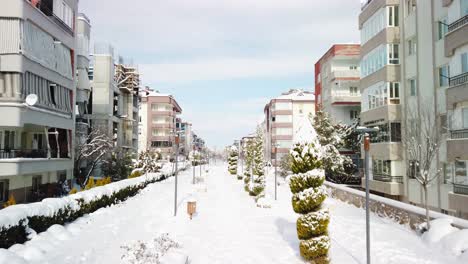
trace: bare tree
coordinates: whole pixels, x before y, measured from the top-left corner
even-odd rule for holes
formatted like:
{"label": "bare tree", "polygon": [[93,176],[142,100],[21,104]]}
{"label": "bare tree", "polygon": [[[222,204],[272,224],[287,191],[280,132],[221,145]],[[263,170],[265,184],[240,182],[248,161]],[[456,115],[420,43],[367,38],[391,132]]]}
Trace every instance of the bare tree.
{"label": "bare tree", "polygon": [[406,129],[406,134],[403,140],[403,143],[406,150],[409,171],[411,175],[422,187],[424,196],[424,205],[426,212],[427,229],[430,229],[430,222],[428,202],[428,188],[434,181],[440,177],[441,171],[437,163],[437,155],[438,155],[442,139],[437,128],[436,119],[433,109],[433,104],[421,104],[421,108],[418,115],[417,111],[408,111],[408,115]]}
{"label": "bare tree", "polygon": [[75,152],[75,176],[81,179],[83,183],[85,183],[98,163],[108,154],[113,147],[113,140],[100,130],[98,129],[94,129],[87,136],[84,140],[79,140],[76,145]]}

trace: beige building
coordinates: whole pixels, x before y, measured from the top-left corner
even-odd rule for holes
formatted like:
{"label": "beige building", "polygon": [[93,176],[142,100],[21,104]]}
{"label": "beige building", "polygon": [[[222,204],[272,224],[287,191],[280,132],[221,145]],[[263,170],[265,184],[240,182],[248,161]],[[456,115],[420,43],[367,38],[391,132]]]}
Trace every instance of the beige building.
{"label": "beige building", "polygon": [[294,140],[301,121],[304,117],[308,117],[315,114],[315,105],[314,94],[298,89],[292,89],[271,100],[264,108],[265,119],[264,123],[265,149],[265,160],[270,160],[274,165],[276,161],[280,161],[282,157],[288,153]]}
{"label": "beige building", "polygon": [[372,137],[371,151],[372,163],[371,188],[375,193],[421,206],[423,199],[423,193],[419,184],[414,177],[415,167],[402,143],[415,126],[419,126],[426,120],[430,120],[438,134],[443,140],[440,152],[432,169],[443,171],[442,176],[430,188],[428,199],[430,208],[457,216],[467,217],[467,159],[468,148],[463,147],[464,139],[468,137],[466,131],[464,109],[467,99],[466,84],[468,35],[466,30],[467,0],[435,0],[427,1],[405,0],[374,0],[364,3],[359,19],[359,25],[361,32],[361,75],[360,87],[362,95],[361,123],[370,127],[378,126],[382,131]]}
{"label": "beige building", "polygon": [[[10,194],[14,196],[17,202],[29,202],[56,195],[58,191],[57,182],[71,179],[73,171],[73,139],[75,128],[74,116],[76,76],[76,34],[77,0],[53,0],[43,1],[39,4],[23,0],[2,0],[0,11],[0,110],[2,117],[0,124],[0,204],[6,200]],[[33,94],[37,96],[37,101],[31,100],[26,104],[25,97]]]}
{"label": "beige building", "polygon": [[142,98],[140,108],[140,120],[139,151],[151,150],[160,151],[164,160],[170,160],[175,155],[175,150],[176,116],[182,113],[182,109],[172,95],[161,93],[147,89],[141,93]]}

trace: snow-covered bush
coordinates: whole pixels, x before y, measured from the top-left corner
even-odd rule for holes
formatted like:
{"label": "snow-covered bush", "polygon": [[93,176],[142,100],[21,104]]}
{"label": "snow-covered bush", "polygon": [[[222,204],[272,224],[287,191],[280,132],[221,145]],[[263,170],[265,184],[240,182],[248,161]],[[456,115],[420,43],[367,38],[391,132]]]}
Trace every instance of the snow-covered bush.
{"label": "snow-covered bush", "polygon": [[228,167],[228,171],[231,173],[229,174],[235,175],[237,174],[238,156],[238,151],[237,147],[233,145],[229,148]]}
{"label": "snow-covered bush", "polygon": [[322,168],[323,150],[318,140],[317,135],[309,120],[303,119],[296,140],[290,152],[291,160],[291,169],[294,174],[289,177],[290,189],[293,194],[292,201],[293,208],[295,212],[301,214],[296,223],[297,231],[300,242],[300,253],[303,258],[314,263],[329,263],[328,252],[330,245],[330,239],[327,234],[328,225],[330,220],[328,210],[322,208],[322,204],[328,195],[326,189],[323,185],[325,174]]}
{"label": "snow-covered bush", "polygon": [[171,239],[168,234],[164,234],[148,242],[137,241],[120,247],[126,251],[121,258],[123,263],[134,264],[144,264],[148,263],[163,264],[182,264],[186,263],[187,257],[179,252],[177,257],[171,256],[171,262],[166,262],[165,259],[169,253],[169,252],[173,252],[181,247],[178,243]]}
{"label": "snow-covered bush", "polygon": [[161,164],[158,162],[161,160],[162,156],[160,152],[156,151],[148,150],[144,150],[146,151],[143,151],[138,154],[138,158],[134,163],[135,168],[141,169],[140,170],[142,175],[146,173],[154,173],[158,172],[161,168]]}

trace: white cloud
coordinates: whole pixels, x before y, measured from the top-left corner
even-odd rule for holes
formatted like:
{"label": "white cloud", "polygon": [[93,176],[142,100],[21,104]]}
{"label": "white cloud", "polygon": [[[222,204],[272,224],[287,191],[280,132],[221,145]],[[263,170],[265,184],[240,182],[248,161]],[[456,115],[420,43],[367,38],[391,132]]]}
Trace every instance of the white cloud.
{"label": "white cloud", "polygon": [[310,57],[286,57],[260,58],[226,58],[190,61],[183,63],[140,64],[139,68],[142,73],[145,82],[154,83],[180,83],[204,80],[220,80],[244,78],[259,77],[285,77],[303,73],[311,73],[312,76],[314,69]]}

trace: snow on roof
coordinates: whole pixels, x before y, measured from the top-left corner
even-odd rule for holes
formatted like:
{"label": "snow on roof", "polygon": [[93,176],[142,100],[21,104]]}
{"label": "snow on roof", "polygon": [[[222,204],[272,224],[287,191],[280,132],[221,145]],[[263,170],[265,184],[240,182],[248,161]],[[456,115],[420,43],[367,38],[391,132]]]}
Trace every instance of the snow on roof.
{"label": "snow on roof", "polygon": [[276,99],[281,99],[300,100],[309,100],[314,101],[315,99],[315,95],[311,92],[305,91],[301,89],[290,89],[289,91],[284,93],[280,96],[275,98]]}

